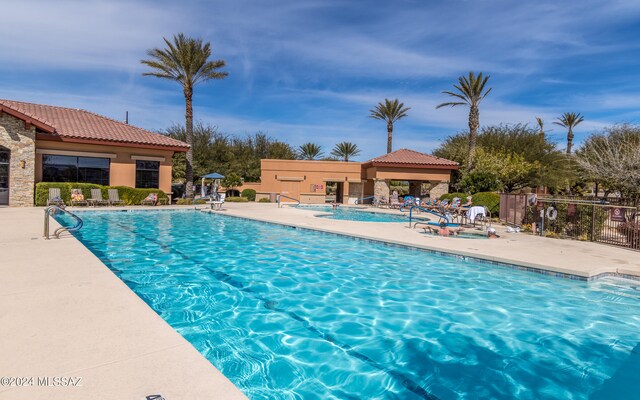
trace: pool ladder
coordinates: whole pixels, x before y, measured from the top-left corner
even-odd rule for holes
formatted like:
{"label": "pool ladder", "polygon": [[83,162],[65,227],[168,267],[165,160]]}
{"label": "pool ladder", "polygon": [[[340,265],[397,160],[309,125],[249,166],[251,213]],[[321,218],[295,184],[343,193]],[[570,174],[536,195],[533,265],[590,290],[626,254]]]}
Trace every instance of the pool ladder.
{"label": "pool ladder", "polygon": [[282,204],[281,199],[284,198],[288,199],[293,200],[298,204],[295,205],[300,205],[300,200],[299,200],[295,198],[279,194],[277,198],[278,208],[282,208]]}
{"label": "pool ladder", "polygon": [[60,212],[68,214],[76,220],[76,224],[72,227],[61,227],[56,229],[53,233],[54,236],[59,239],[61,233],[66,231],[71,232],[77,231],[83,227],[83,220],[78,216],[62,207],[54,205],[45,208],[44,225],[44,231],[43,235],[46,241],[50,239],[50,217],[56,212]]}

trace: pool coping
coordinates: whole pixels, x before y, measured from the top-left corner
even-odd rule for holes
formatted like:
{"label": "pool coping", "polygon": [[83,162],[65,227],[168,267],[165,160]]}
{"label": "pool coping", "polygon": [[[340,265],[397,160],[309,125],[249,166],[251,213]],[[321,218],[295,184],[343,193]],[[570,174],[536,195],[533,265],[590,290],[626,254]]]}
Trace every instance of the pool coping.
{"label": "pool coping", "polygon": [[603,271],[594,274],[541,264],[526,262],[500,257],[477,254],[472,253],[462,250],[453,251],[432,246],[419,244],[412,244],[391,239],[387,239],[358,234],[342,232],[337,230],[311,226],[306,226],[289,222],[275,221],[257,217],[227,213],[223,213],[214,210],[194,208],[196,210],[207,213],[273,224],[281,226],[349,237],[406,248],[423,250],[432,253],[481,261],[509,268],[566,279],[585,281],[592,281],[607,277],[612,277],[640,281],[640,275],[629,274],[624,272],[619,272],[618,268],[614,271],[610,271],[609,268],[603,268]]}

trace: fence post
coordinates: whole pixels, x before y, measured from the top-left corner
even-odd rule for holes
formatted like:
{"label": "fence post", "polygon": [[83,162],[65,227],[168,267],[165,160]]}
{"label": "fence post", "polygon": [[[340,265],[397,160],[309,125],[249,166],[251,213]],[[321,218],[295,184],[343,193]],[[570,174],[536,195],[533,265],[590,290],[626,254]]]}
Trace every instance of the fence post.
{"label": "fence post", "polygon": [[590,241],[594,242],[595,240],[595,228],[596,226],[595,221],[596,213],[596,209],[595,202],[592,206],[592,212],[591,231],[591,236]]}

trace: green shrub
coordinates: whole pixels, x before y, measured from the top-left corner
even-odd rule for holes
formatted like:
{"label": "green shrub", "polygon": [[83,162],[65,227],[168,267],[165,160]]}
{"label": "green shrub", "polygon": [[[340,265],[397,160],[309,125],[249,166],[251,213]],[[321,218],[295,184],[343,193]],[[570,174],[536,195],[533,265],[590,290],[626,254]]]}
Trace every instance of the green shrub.
{"label": "green shrub", "polygon": [[271,203],[271,200],[270,199],[265,197],[266,198],[262,198],[257,202],[264,203]]}
{"label": "green shrub", "polygon": [[455,198],[459,198],[464,204],[464,201],[468,195],[464,193],[458,192],[453,192],[455,193],[451,193],[443,194],[440,198],[440,200],[447,200],[450,202]]}
{"label": "green shrub", "polygon": [[85,199],[91,198],[91,189],[101,189],[103,199],[108,200],[108,189],[113,188],[118,189],[120,199],[127,205],[139,205],[142,200],[150,193],[157,193],[159,199],[168,199],[168,197],[163,191],[156,189],[140,189],[123,186],[105,186],[87,183],[67,182],[41,182],[36,184],[35,204],[38,206],[45,206],[49,197],[49,188],[60,188],[61,197],[65,204],[70,204],[71,189],[81,189]]}
{"label": "green shrub", "polygon": [[204,199],[197,199],[185,198],[181,198],[176,201],[177,206],[178,205],[191,205],[206,204],[206,200]]}
{"label": "green shrub", "polygon": [[249,198],[247,199],[250,201],[255,201],[256,195],[256,190],[252,189],[244,189],[241,193],[241,197]]}
{"label": "green shrub", "polygon": [[490,210],[492,217],[499,215],[500,196],[498,193],[490,192],[480,192],[472,195],[472,204],[475,206],[483,206]]}
{"label": "green shrub", "polygon": [[104,192],[108,188],[114,188],[118,190],[120,199],[127,205],[139,205],[149,194],[153,193],[157,193],[159,199],[168,199],[168,196],[163,192],[157,189],[146,189],[134,188],[123,186],[117,186],[113,187],[105,187]]}
{"label": "green shrub", "polygon": [[248,202],[249,200],[249,199],[245,197],[231,196],[233,197],[229,197],[225,198],[225,201],[228,202]]}

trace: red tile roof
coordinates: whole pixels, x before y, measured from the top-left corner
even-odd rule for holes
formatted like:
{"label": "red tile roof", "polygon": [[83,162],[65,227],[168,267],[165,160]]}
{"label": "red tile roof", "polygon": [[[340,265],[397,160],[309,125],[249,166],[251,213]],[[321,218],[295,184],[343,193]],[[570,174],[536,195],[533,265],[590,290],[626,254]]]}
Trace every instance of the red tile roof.
{"label": "red tile roof", "polygon": [[109,142],[142,146],[169,148],[178,151],[185,151],[190,147],[185,143],[175,139],[121,122],[84,110],[22,102],[0,99],[0,110],[24,120],[29,123],[50,134],[51,138],[69,141]]}
{"label": "red tile roof", "polygon": [[400,149],[390,153],[374,158],[366,162],[364,166],[385,166],[408,167],[422,167],[443,168],[458,169],[458,163],[453,161],[428,154],[406,149]]}

